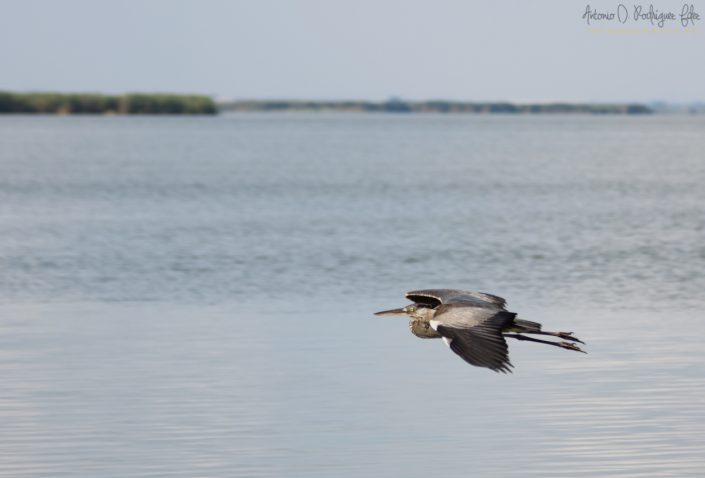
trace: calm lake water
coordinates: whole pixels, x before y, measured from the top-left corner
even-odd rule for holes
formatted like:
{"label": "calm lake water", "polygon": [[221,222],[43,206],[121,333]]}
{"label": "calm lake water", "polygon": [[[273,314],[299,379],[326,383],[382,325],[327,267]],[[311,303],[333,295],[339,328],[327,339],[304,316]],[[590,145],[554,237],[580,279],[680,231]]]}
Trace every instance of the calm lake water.
{"label": "calm lake water", "polygon": [[[705,117],[636,117],[251,114],[203,118],[86,118],[0,117],[0,476],[424,477],[433,476],[513,477],[703,477],[705,469]],[[466,365],[439,341],[422,341],[409,334],[405,320],[371,316],[374,311],[404,305],[404,290],[453,286],[506,296],[511,310],[550,329],[571,330],[587,341],[588,356],[522,341],[509,343],[515,374],[504,375]]]}

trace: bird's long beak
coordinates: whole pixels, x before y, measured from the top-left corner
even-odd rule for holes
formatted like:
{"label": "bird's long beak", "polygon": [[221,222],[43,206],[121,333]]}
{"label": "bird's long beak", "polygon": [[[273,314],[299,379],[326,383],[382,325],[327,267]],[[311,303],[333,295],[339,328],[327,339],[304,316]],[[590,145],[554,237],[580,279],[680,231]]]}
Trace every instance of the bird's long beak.
{"label": "bird's long beak", "polygon": [[409,315],[404,311],[404,308],[396,308],[398,309],[394,309],[382,311],[374,313],[374,315],[379,316],[405,316]]}

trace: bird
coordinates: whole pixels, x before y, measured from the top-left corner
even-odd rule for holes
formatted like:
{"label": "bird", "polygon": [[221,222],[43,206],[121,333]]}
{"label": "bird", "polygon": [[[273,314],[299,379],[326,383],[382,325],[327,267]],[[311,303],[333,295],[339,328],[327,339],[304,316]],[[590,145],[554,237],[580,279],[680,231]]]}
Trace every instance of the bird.
{"label": "bird", "polygon": [[[492,294],[454,289],[429,289],[406,292],[405,297],[413,303],[400,308],[376,312],[375,316],[405,316],[410,318],[409,325],[410,331],[417,337],[426,339],[441,338],[452,351],[473,366],[484,367],[496,372],[511,373],[513,366],[509,359],[507,344],[505,338],[541,343],[579,352],[587,353],[575,344],[584,342],[569,332],[558,332],[544,331],[540,323],[517,318],[517,314],[506,310],[506,302],[504,298]],[[543,340],[522,334],[550,336],[557,337],[560,341]]]}

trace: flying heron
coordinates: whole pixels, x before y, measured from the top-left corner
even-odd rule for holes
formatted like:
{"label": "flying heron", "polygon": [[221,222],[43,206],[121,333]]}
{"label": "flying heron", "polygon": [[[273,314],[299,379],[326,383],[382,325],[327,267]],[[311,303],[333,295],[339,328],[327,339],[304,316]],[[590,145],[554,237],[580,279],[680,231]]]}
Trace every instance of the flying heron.
{"label": "flying heron", "polygon": [[[405,297],[414,303],[404,307],[375,313],[379,316],[410,316],[409,326],[412,333],[421,338],[441,338],[451,350],[473,366],[485,367],[497,372],[510,373],[513,366],[509,360],[505,337],[546,344],[584,353],[575,343],[584,343],[570,332],[558,332],[544,331],[541,324],[516,318],[516,313],[505,310],[506,300],[491,294],[451,289],[431,289],[406,292]],[[561,341],[543,340],[521,334],[531,334],[558,337]]]}

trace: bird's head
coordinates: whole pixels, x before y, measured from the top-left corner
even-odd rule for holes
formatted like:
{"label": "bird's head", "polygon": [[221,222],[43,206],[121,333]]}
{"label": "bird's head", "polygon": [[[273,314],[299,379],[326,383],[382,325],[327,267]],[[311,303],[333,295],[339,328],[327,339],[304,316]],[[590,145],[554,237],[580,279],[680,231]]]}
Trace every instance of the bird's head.
{"label": "bird's head", "polygon": [[420,319],[430,320],[435,313],[435,310],[431,307],[427,305],[416,303],[400,308],[376,312],[375,315],[380,316],[403,316]]}

